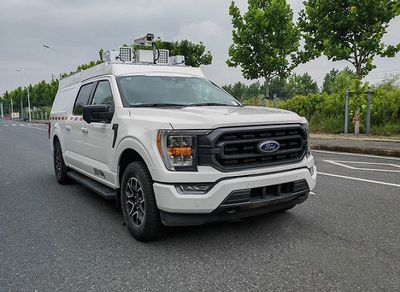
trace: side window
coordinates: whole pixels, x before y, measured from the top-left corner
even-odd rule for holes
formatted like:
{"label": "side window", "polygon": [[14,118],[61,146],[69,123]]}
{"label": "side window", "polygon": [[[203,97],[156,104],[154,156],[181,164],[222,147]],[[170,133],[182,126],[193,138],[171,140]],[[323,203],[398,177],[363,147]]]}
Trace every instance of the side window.
{"label": "side window", "polygon": [[75,115],[82,115],[83,111],[83,106],[88,104],[89,100],[93,85],[93,83],[88,83],[90,84],[83,85],[80,89],[77,97],[75,103],[73,111],[74,116]]}
{"label": "side window", "polygon": [[93,99],[92,104],[93,105],[109,105],[113,110],[114,108],[114,103],[111,89],[109,81],[99,81],[96,88]]}

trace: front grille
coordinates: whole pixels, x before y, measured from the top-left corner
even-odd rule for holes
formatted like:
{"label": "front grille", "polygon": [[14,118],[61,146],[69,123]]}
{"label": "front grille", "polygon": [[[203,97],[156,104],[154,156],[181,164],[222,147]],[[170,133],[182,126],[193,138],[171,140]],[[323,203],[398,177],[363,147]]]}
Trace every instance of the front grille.
{"label": "front grille", "polygon": [[[208,135],[208,139],[201,139],[199,145],[199,165],[212,165],[221,170],[226,171],[264,166],[290,163],[294,163],[302,160],[307,150],[307,135],[304,129],[301,125],[291,125],[289,126],[251,127],[234,128],[228,129],[218,129]],[[277,151],[266,153],[261,151],[259,148],[260,143],[273,140],[277,142],[281,145]]]}

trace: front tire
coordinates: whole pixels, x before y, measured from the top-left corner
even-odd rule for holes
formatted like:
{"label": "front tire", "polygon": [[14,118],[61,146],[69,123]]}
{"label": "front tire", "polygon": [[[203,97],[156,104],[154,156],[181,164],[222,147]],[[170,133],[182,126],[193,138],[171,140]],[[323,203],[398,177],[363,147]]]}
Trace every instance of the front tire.
{"label": "front tire", "polygon": [[124,219],[129,231],[133,237],[140,241],[150,241],[162,236],[163,228],[160,217],[160,213],[157,207],[153,187],[153,182],[149,172],[146,166],[143,162],[132,162],[127,167],[122,177],[121,190],[121,206],[123,213]]}
{"label": "front tire", "polygon": [[54,147],[54,152],[53,156],[54,162],[54,169],[56,178],[58,183],[63,185],[68,183],[69,182],[69,178],[67,175],[68,169],[64,162],[62,151],[60,143],[56,140]]}

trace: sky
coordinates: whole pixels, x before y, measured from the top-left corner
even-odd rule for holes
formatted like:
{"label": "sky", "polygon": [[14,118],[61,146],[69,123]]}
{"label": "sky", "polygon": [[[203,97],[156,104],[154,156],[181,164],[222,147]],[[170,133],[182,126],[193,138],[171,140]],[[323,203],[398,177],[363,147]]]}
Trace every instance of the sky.
{"label": "sky", "polygon": [[[78,65],[97,59],[99,48],[114,49],[124,43],[132,43],[133,39],[151,32],[165,40],[173,41],[187,39],[196,42],[203,41],[214,57],[212,65],[202,67],[208,78],[221,85],[244,80],[239,68],[230,68],[225,64],[228,57],[227,51],[232,41],[231,33],[232,29],[231,21],[228,11],[230,0],[79,0],[0,0],[0,95],[19,86],[24,86],[44,80],[50,80],[52,75],[75,70]],[[332,62],[322,57],[295,68],[295,73],[302,74],[307,72],[321,85],[325,74],[333,68],[342,69],[350,63],[343,62]],[[377,67],[367,79],[374,83],[383,79],[386,74],[400,74],[400,53],[395,58],[389,59],[375,58]],[[400,43],[400,17],[391,22],[383,41],[389,44]],[[289,0],[296,17],[303,5],[301,0]],[[246,8],[247,0],[235,0],[243,13]],[[52,49],[43,48],[43,44],[49,45]]]}

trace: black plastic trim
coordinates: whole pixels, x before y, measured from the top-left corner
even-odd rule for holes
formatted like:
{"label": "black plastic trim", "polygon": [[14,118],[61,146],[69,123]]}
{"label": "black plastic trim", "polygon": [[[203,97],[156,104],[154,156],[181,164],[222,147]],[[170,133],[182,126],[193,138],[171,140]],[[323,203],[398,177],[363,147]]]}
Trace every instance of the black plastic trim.
{"label": "black plastic trim", "polygon": [[218,208],[211,213],[203,213],[199,214],[193,213],[171,213],[163,211],[160,211],[160,217],[163,224],[167,226],[190,226],[201,225],[212,222],[231,220],[275,212],[286,209],[303,202],[308,198],[309,192],[299,194],[299,195],[295,198],[285,202],[266,204],[257,208],[252,207],[233,209]]}

